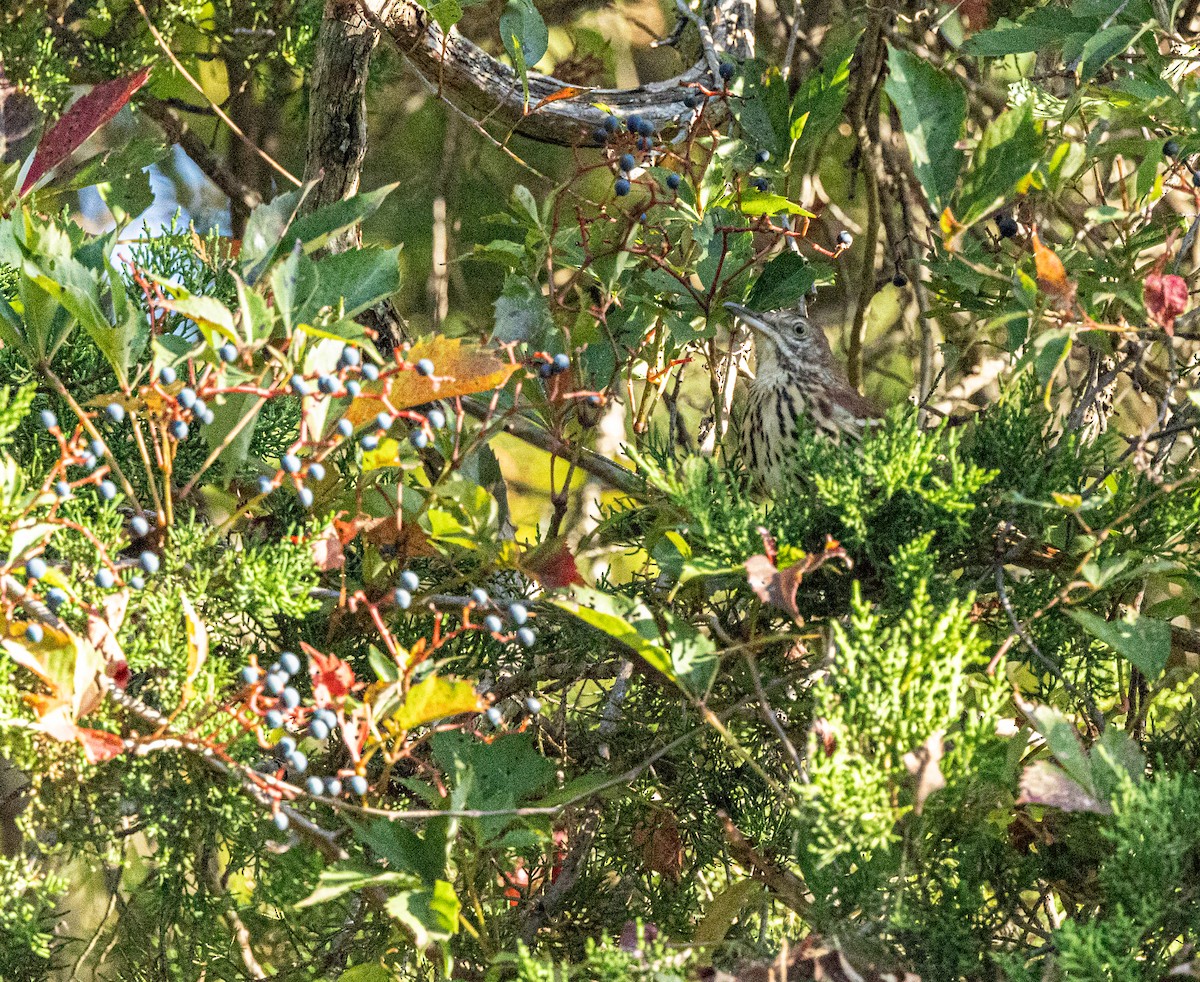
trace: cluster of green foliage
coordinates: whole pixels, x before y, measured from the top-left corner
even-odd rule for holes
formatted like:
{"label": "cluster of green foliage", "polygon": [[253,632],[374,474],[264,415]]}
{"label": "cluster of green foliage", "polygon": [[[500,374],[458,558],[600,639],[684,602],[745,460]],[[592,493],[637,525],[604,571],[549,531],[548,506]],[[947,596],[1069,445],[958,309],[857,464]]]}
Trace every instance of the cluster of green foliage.
{"label": "cluster of green foliage", "polygon": [[[881,102],[905,156],[905,212],[925,233],[911,257],[871,219],[855,248],[804,205],[805,177],[877,201],[881,186],[842,115],[860,98],[860,53],[873,21],[852,10],[823,36],[820,63],[789,79],[772,53],[728,69],[674,133],[619,120],[542,196],[518,184],[467,261],[502,273],[487,331],[380,349],[362,315],[403,288],[399,243],[327,253],[329,240],[378,212],[396,185],[309,210],[306,185],[252,211],[239,246],[174,226],[122,251],[121,229],[94,235],[59,210],[78,186],[126,187],[146,149],[139,143],[25,191],[20,160],[0,175],[0,757],[0,976],[47,980],[77,969],[119,979],[681,979],[794,950],[836,949],[861,971],[909,971],[924,979],[1157,979],[1189,973],[1200,922],[1200,740],[1193,624],[1200,613],[1200,474],[1195,450],[1200,363],[1174,282],[1196,223],[1200,106],[1169,3],[1007,4],[1008,17],[968,36],[949,7],[932,58],[912,23],[889,28]],[[732,337],[723,301],[769,310],[860,286],[886,303],[919,282],[925,322],[940,325],[948,384],[1001,352],[1009,365],[994,396],[947,420],[900,398],[920,372],[883,331],[865,365],[870,388],[897,405],[859,441],[835,441],[802,425],[783,481],[763,494],[727,445],[701,455],[694,402],[720,392]],[[513,535],[494,441],[507,429],[536,431],[577,464],[613,403],[628,411],[628,481],[574,528],[560,461],[549,524]],[[61,105],[72,66],[120,76],[152,57],[145,35],[110,33],[143,21],[134,6],[94,2],[77,51],[49,47],[32,5],[8,20],[4,65],[49,109]],[[309,66],[316,4],[294,4],[292,30],[266,34],[259,9],[216,4],[189,36],[195,4],[168,3],[160,27],[187,55],[243,30],[272,74]],[[523,0],[500,16],[500,42],[523,76],[547,49],[541,15]],[[876,237],[897,251],[875,290]],[[430,12],[449,27],[464,11],[440,2]],[[152,99],[173,98],[174,77],[151,83]]]}

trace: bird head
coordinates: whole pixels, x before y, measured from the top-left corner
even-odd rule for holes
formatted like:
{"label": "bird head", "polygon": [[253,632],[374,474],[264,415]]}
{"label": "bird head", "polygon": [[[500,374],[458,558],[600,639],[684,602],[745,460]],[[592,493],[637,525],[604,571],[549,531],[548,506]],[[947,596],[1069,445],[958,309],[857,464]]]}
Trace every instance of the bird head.
{"label": "bird head", "polygon": [[783,366],[830,366],[833,362],[832,352],[824,331],[810,321],[804,308],[757,312],[737,303],[728,302],[723,305],[755,333],[756,352],[760,366],[773,360]]}

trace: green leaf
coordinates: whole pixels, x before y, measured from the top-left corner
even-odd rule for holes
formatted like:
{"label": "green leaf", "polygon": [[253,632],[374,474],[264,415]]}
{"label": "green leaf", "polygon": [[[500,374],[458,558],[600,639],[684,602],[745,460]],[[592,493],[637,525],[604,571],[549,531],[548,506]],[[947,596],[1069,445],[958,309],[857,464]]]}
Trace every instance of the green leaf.
{"label": "green leaf", "polygon": [[251,211],[247,221],[238,258],[243,277],[252,286],[265,273],[311,185],[278,196],[270,202],[260,205]]}
{"label": "green leaf", "polygon": [[1010,198],[1018,183],[1027,176],[1040,159],[1044,144],[1044,139],[1040,128],[1034,120],[1032,102],[1020,107],[1006,111],[988,126],[973,156],[965,178],[959,208],[961,225],[969,226]]}
{"label": "green leaf", "polygon": [[766,264],[754,285],[746,301],[746,306],[757,311],[769,311],[793,306],[810,291],[816,280],[817,269],[799,254],[785,250]]}
{"label": "green leaf", "polygon": [[210,452],[223,445],[231,433],[245,417],[250,416],[249,420],[223,448],[215,466],[223,486],[227,487],[236,476],[247,459],[261,408],[258,397],[252,393],[231,393],[219,397],[210,403],[214,421],[201,430]]}
{"label": "green leaf", "polygon": [[1149,680],[1157,679],[1162,673],[1169,658],[1171,646],[1171,627],[1167,622],[1132,613],[1124,620],[1110,621],[1089,612],[1081,610],[1066,610],[1067,614],[1089,633],[1121,654]]}
{"label": "green leaf", "polygon": [[742,190],[740,200],[731,193],[724,195],[714,203],[714,207],[729,208],[737,207],[741,213],[751,217],[778,214],[790,214],[805,217],[814,217],[812,213],[781,195],[752,188]]}
{"label": "green leaf", "polygon": [[304,253],[310,253],[325,246],[329,239],[361,222],[376,212],[386,198],[400,185],[396,182],[352,197],[325,205],[306,215],[295,220],[286,231],[287,246],[297,239],[303,243]]}
{"label": "green leaf", "polygon": [[856,30],[830,49],[815,70],[807,73],[792,102],[790,117],[792,121],[790,127],[792,143],[791,156],[803,157],[819,145],[840,120],[849,89],[849,71],[860,31]]}
{"label": "green leaf", "polygon": [[433,941],[445,941],[456,932],[461,905],[450,883],[438,880],[431,888],[401,892],[389,898],[385,905],[388,912],[403,924],[413,935],[415,944],[418,950],[425,948]]}
{"label": "green leaf", "polygon": [[962,165],[963,153],[954,147],[962,135],[966,116],[966,93],[958,82],[923,59],[889,45],[889,76],[884,88],[898,112],[915,171],[929,201],[939,211],[944,207],[953,191]]}
{"label": "green leaf", "polygon": [[446,33],[460,21],[463,15],[463,6],[456,0],[437,0],[437,2],[428,5],[427,9],[438,25]]}
{"label": "green leaf", "polygon": [[719,661],[716,646],[712,639],[701,633],[687,621],[669,614],[664,614],[670,641],[670,675],[686,693],[702,698],[707,695],[716,677]]}
{"label": "green leaf", "polygon": [[348,821],[356,838],[388,862],[392,869],[418,875],[426,885],[431,885],[445,874],[448,858],[446,831],[450,823],[448,819],[436,819],[424,824],[426,834],[423,838],[402,822],[378,818],[368,822]]}
{"label": "green leaf", "polygon": [[327,902],[352,891],[358,891],[375,886],[411,886],[416,884],[412,875],[399,872],[365,872],[352,866],[344,865],[335,865],[322,870],[319,876],[317,888],[306,898],[298,902],[295,906],[302,908]]}
{"label": "green leaf", "polygon": [[373,246],[324,256],[317,263],[305,256],[299,264],[297,294],[305,298],[292,313],[294,323],[314,323],[325,307],[337,312],[339,305],[344,305],[343,317],[352,318],[398,291],[401,286],[399,256],[401,245],[385,250]]}
{"label": "green leaf", "polygon": [[1079,84],[1085,84],[1092,80],[1108,62],[1122,53],[1147,29],[1148,25],[1139,27],[1123,24],[1116,24],[1104,30],[1089,36],[1081,52],[1079,70]]}
{"label": "green leaf", "polygon": [[548,47],[548,32],[544,20],[530,0],[509,0],[499,19],[499,30],[504,48],[512,60],[523,85],[526,104],[529,98],[528,79],[528,69],[535,65],[544,55]]}
{"label": "green leaf", "polygon": [[516,274],[506,276],[502,292],[495,302],[495,321],[491,339],[498,342],[526,342],[537,348],[544,347],[549,333],[553,328],[547,300],[540,291],[527,277]]}

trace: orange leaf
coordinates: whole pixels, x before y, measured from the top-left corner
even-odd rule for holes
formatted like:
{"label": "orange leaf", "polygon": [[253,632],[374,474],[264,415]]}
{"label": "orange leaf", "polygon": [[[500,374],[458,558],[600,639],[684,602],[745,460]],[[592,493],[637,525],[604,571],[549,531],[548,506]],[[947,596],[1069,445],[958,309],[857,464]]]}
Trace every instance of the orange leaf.
{"label": "orange leaf", "polygon": [[1042,244],[1035,229],[1031,236],[1035,259],[1037,283],[1040,289],[1060,304],[1069,304],[1074,297],[1076,287],[1067,277],[1065,269],[1061,261],[1054,252]]}
{"label": "orange leaf", "polygon": [[332,704],[339,704],[354,690],[363,686],[356,682],[353,669],[348,663],[334,655],[325,655],[306,643],[301,642],[301,648],[310,658],[309,669],[313,684],[314,700],[318,708],[324,708]]}
{"label": "orange leaf", "polygon": [[582,87],[566,86],[545,97],[535,104],[530,111],[531,113],[536,112],[544,106],[551,103],[584,95],[592,91],[592,89]]}
{"label": "orange leaf", "polygon": [[89,763],[95,764],[116,757],[125,751],[124,742],[120,736],[109,732],[79,727],[76,727],[76,737],[83,746]]}
{"label": "orange leaf", "polygon": [[435,365],[433,375],[426,377],[413,370],[400,371],[386,379],[364,386],[365,394],[352,402],[345,415],[357,427],[387,409],[378,396],[386,390],[393,410],[400,411],[434,401],[492,390],[504,385],[519,365],[499,358],[492,349],[437,335],[419,342],[409,352],[408,361],[412,364],[427,358]]}

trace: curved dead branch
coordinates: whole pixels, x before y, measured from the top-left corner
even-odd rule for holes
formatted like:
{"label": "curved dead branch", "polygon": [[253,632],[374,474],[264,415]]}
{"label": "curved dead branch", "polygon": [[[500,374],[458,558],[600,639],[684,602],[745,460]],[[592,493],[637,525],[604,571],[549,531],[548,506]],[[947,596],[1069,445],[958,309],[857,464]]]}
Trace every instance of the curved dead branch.
{"label": "curved dead branch", "polygon": [[[430,85],[481,120],[503,123],[530,138],[561,145],[594,144],[593,131],[604,122],[606,113],[594,104],[601,103],[619,115],[636,112],[660,129],[685,123],[695,110],[684,101],[697,87],[720,88],[704,59],[677,77],[629,89],[589,89],[568,98],[554,98],[573,87],[551,76],[529,73],[528,113],[520,79],[513,70],[453,30],[446,35],[415,0],[357,0],[361,9],[393,42]],[[756,0],[712,0],[707,21],[712,40],[710,55],[725,56],[740,61],[753,56]]]}

